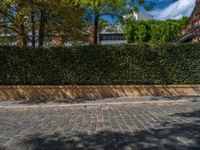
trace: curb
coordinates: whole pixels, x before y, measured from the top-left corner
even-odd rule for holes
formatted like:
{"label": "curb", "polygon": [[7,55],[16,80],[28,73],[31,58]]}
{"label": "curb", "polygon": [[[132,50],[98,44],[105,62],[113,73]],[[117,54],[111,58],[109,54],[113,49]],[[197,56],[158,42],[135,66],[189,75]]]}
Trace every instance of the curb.
{"label": "curb", "polygon": [[48,104],[31,105],[20,105],[4,106],[0,106],[0,109],[12,109],[29,108],[45,108],[62,107],[81,107],[98,106],[102,106],[103,104],[103,106],[107,105],[105,106],[111,105],[109,106],[118,105],[132,105],[137,104],[135,105],[140,104],[170,104],[168,103],[176,104],[185,103],[194,102],[190,100],[162,100],[160,101],[142,101],[126,102],[98,102],[90,103],[92,102],[77,104],[54,104],[46,105]]}

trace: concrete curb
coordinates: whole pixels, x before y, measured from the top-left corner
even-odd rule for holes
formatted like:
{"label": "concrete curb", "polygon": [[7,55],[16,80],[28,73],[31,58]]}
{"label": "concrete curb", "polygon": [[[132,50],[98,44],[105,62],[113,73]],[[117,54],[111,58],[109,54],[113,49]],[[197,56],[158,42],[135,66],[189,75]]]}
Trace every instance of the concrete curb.
{"label": "concrete curb", "polygon": [[23,104],[7,106],[0,106],[0,109],[16,109],[33,108],[45,108],[62,107],[83,107],[100,106],[105,106],[111,105],[109,106],[118,105],[129,105],[146,104],[172,104],[189,103],[194,101],[188,100],[161,100],[159,101],[141,101],[125,102],[127,101],[121,102],[92,102],[76,104],[47,104],[31,105],[23,105]]}

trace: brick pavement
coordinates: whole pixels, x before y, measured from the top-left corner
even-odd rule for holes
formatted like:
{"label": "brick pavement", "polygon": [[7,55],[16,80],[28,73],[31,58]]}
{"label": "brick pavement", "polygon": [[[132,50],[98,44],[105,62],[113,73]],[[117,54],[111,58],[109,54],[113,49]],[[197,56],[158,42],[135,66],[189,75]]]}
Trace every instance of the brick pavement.
{"label": "brick pavement", "polygon": [[140,104],[104,105],[85,106],[73,107],[75,106],[50,107],[40,108],[42,107],[24,108],[0,108],[0,141],[1,149],[16,150],[55,150],[86,149],[106,149],[110,150],[114,149],[125,150],[157,150],[155,149],[164,150],[176,150],[174,149],[183,150],[200,150],[200,102],[183,102],[181,103],[164,103]]}

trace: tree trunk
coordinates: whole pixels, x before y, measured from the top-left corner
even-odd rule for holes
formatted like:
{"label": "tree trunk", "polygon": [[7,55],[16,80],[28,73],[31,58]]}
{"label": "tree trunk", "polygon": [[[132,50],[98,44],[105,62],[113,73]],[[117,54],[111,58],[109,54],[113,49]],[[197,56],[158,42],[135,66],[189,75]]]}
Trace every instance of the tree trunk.
{"label": "tree trunk", "polygon": [[44,39],[45,25],[46,19],[45,14],[45,10],[41,10],[40,20],[39,35],[39,47],[42,47],[44,43]]}
{"label": "tree trunk", "polygon": [[25,31],[24,23],[22,23],[20,27],[21,27],[21,33],[23,46],[24,47],[28,46],[27,45],[27,39]]}
{"label": "tree trunk", "polygon": [[32,46],[35,47],[35,19],[34,21],[35,17],[34,12],[32,12],[31,15],[32,29],[32,39],[31,43],[32,41]]}
{"label": "tree trunk", "polygon": [[25,3],[20,3],[16,11],[16,17],[19,17],[20,21],[19,25],[20,23],[20,33],[21,39],[19,40],[23,40],[20,42],[22,42],[22,46],[25,47],[27,46],[27,37],[25,27],[25,20],[24,15],[20,15],[20,13],[19,13],[21,9],[23,9],[25,5],[23,4]]}
{"label": "tree trunk", "polygon": [[[33,47],[35,47],[36,41],[35,27],[35,15],[34,10],[32,10],[31,15],[32,31],[32,35],[31,42]],[[33,5],[33,1],[31,0],[32,9],[34,6]]]}
{"label": "tree trunk", "polygon": [[93,43],[96,44],[98,44],[98,35],[99,21],[99,15],[96,11],[94,21],[94,39]]}

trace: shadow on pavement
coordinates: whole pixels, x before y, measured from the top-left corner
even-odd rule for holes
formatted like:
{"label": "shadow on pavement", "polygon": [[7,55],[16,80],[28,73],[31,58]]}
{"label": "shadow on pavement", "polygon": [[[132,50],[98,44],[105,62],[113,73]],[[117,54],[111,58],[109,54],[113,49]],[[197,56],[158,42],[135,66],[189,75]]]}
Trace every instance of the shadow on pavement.
{"label": "shadow on pavement", "polygon": [[[200,118],[200,110],[196,110],[196,111],[184,113],[177,113],[172,116],[178,116],[185,117],[190,118],[188,117],[195,118],[193,117],[198,118]],[[199,134],[200,134],[200,133],[199,132]]]}
{"label": "shadow on pavement", "polygon": [[133,102],[137,101],[141,102],[146,101],[164,101],[162,100],[169,101],[187,100],[188,100],[192,102],[196,102],[200,101],[200,96],[137,96],[133,97],[128,97],[108,98],[102,99],[104,98],[91,100],[85,99],[78,99],[72,100],[68,99],[62,100],[55,100],[41,99],[23,100],[13,101],[13,103],[17,104],[34,105],[44,104],[51,103],[68,104],[79,104],[83,103],[84,104],[90,102],[99,102],[97,103],[106,102],[126,102],[128,99],[128,102]]}
{"label": "shadow on pavement", "polygon": [[60,103],[69,104],[76,104],[85,103],[89,100],[82,99],[70,100],[44,100],[46,99],[42,100],[39,99],[35,100],[27,100],[15,101],[16,104],[21,104],[32,105],[36,105],[50,103],[55,103],[62,104]]}
{"label": "shadow on pavement", "polygon": [[173,150],[177,149],[180,150],[200,150],[200,122],[193,122],[195,123],[179,124],[171,124],[161,128],[157,129],[152,129],[140,131],[132,132],[115,132],[107,131],[89,135],[87,134],[75,134],[61,133],[56,133],[49,135],[37,134],[33,135],[29,135],[21,139],[16,142],[10,142],[7,149],[26,150],[24,149],[35,150],[65,150],[88,149],[100,149],[111,150],[115,149],[122,150],[128,149],[139,150],[164,150],[162,149]]}
{"label": "shadow on pavement", "polygon": [[200,101],[200,96],[154,96],[156,97],[152,97],[151,100],[162,100],[160,99],[164,100],[162,99],[167,100],[174,100],[172,101],[176,100],[180,100],[184,99],[191,100],[193,102]]}

